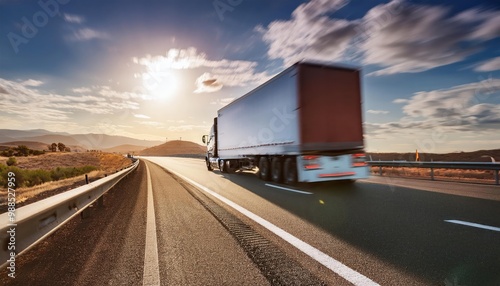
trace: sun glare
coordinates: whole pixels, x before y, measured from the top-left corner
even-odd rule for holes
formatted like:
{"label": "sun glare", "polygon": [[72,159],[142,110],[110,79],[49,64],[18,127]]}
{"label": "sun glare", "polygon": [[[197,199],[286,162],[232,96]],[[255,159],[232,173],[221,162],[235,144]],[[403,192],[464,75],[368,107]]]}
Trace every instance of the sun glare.
{"label": "sun glare", "polygon": [[166,98],[174,96],[179,87],[179,77],[174,74],[170,72],[149,72],[144,74],[143,75],[143,83],[144,87],[148,90],[151,95],[157,98]]}

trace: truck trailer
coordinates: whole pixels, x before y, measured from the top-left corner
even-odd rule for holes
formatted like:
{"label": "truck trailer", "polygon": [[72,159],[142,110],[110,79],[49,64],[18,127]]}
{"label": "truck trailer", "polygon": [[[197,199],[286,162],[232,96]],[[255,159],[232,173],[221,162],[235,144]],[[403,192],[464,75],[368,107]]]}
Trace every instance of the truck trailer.
{"label": "truck trailer", "polygon": [[218,169],[222,172],[229,173],[239,170],[251,170],[258,168],[258,176],[264,180],[293,185],[298,182],[315,182],[335,180],[354,180],[368,177],[369,172],[365,157],[363,136],[360,75],[360,69],[342,66],[308,62],[298,62],[248,93],[237,99],[219,110],[209,134],[202,137],[202,141],[207,144],[206,165],[208,170]]}

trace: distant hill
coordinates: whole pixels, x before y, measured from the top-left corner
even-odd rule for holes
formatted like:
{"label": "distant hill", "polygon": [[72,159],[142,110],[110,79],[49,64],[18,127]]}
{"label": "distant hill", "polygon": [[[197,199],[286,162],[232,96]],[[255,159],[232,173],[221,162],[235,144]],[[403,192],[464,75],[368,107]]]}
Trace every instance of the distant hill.
{"label": "distant hill", "polygon": [[99,134],[76,134],[71,136],[85,146],[89,146],[93,149],[105,149],[114,147],[122,145],[133,145],[146,147],[150,147],[158,145],[164,142],[162,141],[144,140],[138,139],[122,136],[111,135]]}
{"label": "distant hill", "polygon": [[[423,153],[419,152],[420,161],[435,161],[458,162],[491,162],[490,156],[494,158],[496,162],[500,162],[500,149],[495,149],[493,150],[482,150],[470,152],[457,152],[441,154],[431,153]],[[409,153],[373,153],[367,152],[367,159],[370,160],[370,155],[373,161],[395,161],[393,160],[402,161],[400,160],[409,161],[415,161],[415,152]]]}
{"label": "distant hill", "polygon": [[198,155],[206,153],[206,147],[189,141],[184,141],[176,140],[174,141],[170,141],[160,145],[145,149],[138,154],[145,156],[157,156],[178,155]]}
{"label": "distant hill", "polygon": [[101,150],[104,152],[125,154],[132,153],[138,153],[143,150],[147,148],[143,146],[141,146],[127,144],[123,145],[121,145],[106,149]]}
{"label": "distant hill", "polygon": [[70,135],[69,133],[63,132],[53,132],[46,130],[42,129],[24,130],[3,129],[0,129],[0,135],[12,138],[16,138],[29,137],[39,136],[51,134],[64,135]]}
{"label": "distant hill", "polygon": [[25,141],[40,142],[45,144],[58,143],[60,142],[66,145],[80,145],[80,142],[71,137],[67,135],[61,135],[53,134],[55,135],[50,135],[45,135],[30,137],[22,137],[17,139],[20,140]]}
{"label": "distant hill", "polygon": [[[2,150],[7,148],[8,147],[16,147],[22,145],[24,145],[33,150],[48,151],[48,146],[49,144],[41,142],[23,141],[11,141],[13,142],[8,142],[0,143],[0,149]],[[76,152],[85,152],[88,150],[87,149],[77,145],[67,145],[65,146],[71,149],[71,151]],[[59,141],[51,141],[54,142],[54,143]]]}
{"label": "distant hill", "polygon": [[[4,129],[0,129],[0,142],[21,141],[19,138],[27,137],[40,136],[44,135],[51,134],[51,132],[46,130],[41,129],[29,130],[16,130]],[[32,140],[27,140],[30,141],[34,141]]]}
{"label": "distant hill", "polygon": [[76,149],[89,150],[100,150],[107,149],[123,145],[128,145],[141,146],[144,148],[150,147],[161,144],[163,141],[142,140],[123,136],[119,136],[102,134],[71,134],[63,132],[53,132],[41,129],[33,130],[18,130],[0,129],[0,145],[4,142],[22,141],[25,142],[37,142],[46,144],[57,143],[61,142],[71,148],[72,146]]}
{"label": "distant hill", "polygon": [[24,145],[28,147],[29,149],[42,151],[43,150],[48,150],[48,148],[47,144],[41,142],[21,141],[11,141],[13,142],[8,142],[0,143],[0,146],[12,147],[16,147],[22,145]]}

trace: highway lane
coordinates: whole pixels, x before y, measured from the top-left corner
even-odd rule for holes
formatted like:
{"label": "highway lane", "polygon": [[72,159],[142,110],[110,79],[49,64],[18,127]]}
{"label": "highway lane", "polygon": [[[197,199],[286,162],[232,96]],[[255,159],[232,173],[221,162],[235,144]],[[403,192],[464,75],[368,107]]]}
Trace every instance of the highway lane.
{"label": "highway lane", "polygon": [[218,221],[192,196],[176,181],[155,164],[148,164],[151,172],[157,226],[159,269],[162,285],[266,285],[267,281],[261,274],[237,243]]}
{"label": "highway lane", "polygon": [[[491,200],[424,191],[401,184],[390,186],[376,182],[364,181],[353,184],[329,183],[302,185],[296,188],[313,194],[302,194],[267,186],[252,173],[226,174],[207,171],[202,160],[174,158],[146,158],[172,170],[188,177],[301,239],[356,271],[383,285],[500,285],[500,250],[498,246],[500,232],[445,222],[449,219],[500,227],[500,202]],[[275,239],[278,244],[296,259],[307,265],[315,263],[285,242]],[[436,189],[462,189],[469,185],[474,192],[474,185],[450,183],[439,184]],[[321,267],[316,265],[320,273],[326,272]],[[493,190],[500,190],[495,186],[487,186]],[[407,180],[409,184],[417,180]]]}

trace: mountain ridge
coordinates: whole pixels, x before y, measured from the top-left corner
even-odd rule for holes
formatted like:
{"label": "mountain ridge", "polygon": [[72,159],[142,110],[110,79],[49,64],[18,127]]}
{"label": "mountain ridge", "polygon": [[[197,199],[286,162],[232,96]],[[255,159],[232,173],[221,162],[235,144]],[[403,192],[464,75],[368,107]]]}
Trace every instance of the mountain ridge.
{"label": "mountain ridge", "polygon": [[125,136],[90,133],[88,134],[72,134],[64,132],[54,132],[42,129],[25,130],[5,129],[0,129],[0,144],[19,141],[36,142],[47,144],[56,143],[60,142],[66,145],[79,146],[83,149],[90,150],[99,150],[113,148],[122,145],[129,145],[140,146],[146,148],[158,145],[164,143],[163,141],[147,140],[134,138]]}

